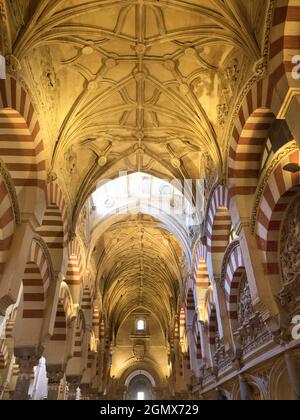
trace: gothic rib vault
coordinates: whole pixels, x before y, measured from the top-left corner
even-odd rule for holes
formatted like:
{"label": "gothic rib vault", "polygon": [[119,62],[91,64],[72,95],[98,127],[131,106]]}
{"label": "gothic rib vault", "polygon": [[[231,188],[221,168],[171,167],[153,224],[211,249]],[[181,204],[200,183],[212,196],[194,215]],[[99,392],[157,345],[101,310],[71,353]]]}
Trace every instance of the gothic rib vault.
{"label": "gothic rib vault", "polygon": [[[191,396],[190,388],[200,396],[204,380],[208,388],[219,380],[217,372],[227,368],[230,360],[255,349],[255,343],[243,335],[243,325],[256,336],[256,343],[265,344],[273,334],[284,335],[274,320],[280,312],[276,299],[283,286],[274,240],[277,249],[285,213],[277,209],[298,197],[296,175],[290,180],[283,166],[290,160],[296,163],[299,140],[296,120],[299,86],[291,77],[290,57],[298,51],[299,0],[119,0],[15,0],[0,2],[1,48],[7,64],[7,79],[1,84],[0,141],[0,165],[5,201],[2,214],[11,221],[4,228],[0,275],[7,279],[19,278],[13,288],[0,277],[0,310],[5,322],[15,323],[15,365],[22,365],[21,349],[31,349],[36,357],[43,355],[48,363],[48,377],[55,383],[63,377],[73,398],[77,385],[84,384],[103,396],[119,396],[133,370],[148,372],[145,381],[162,398]],[[162,210],[157,214],[154,207],[146,208],[141,197],[131,208],[132,212],[124,212],[124,202],[118,204],[114,182],[121,172],[127,184],[122,191],[131,204],[134,181],[143,176],[143,195],[156,198],[152,188],[159,180],[184,182],[191,179],[181,218]],[[196,206],[197,180],[204,179],[203,209]],[[181,197],[179,190],[170,187],[168,192],[172,209]],[[20,272],[16,272],[11,259],[14,249],[20,249]],[[273,125],[280,120],[286,123],[280,142]],[[132,325],[139,319],[147,324],[144,334],[137,333]],[[108,200],[100,205],[95,195],[105,187]],[[21,332],[22,319],[24,328],[37,328],[25,339]],[[57,345],[63,356],[58,361],[53,351]],[[277,186],[282,197],[269,197]],[[43,283],[35,288],[31,273]],[[8,385],[20,396],[19,385]],[[241,302],[246,302],[246,315],[241,308]],[[25,241],[30,252],[30,259],[24,249]],[[273,173],[282,173],[282,183]],[[236,396],[235,384],[230,392]],[[9,364],[3,355],[3,366]]]}

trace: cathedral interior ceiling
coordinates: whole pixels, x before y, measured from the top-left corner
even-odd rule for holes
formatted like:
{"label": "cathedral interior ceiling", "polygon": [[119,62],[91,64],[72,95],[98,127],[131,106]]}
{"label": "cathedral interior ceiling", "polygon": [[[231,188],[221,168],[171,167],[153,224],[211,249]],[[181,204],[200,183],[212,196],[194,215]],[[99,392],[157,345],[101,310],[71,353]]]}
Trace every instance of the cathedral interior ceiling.
{"label": "cathedral interior ceiling", "polygon": [[[69,199],[71,211],[75,220],[100,179],[114,179],[120,171],[147,173],[165,179],[199,179],[212,173],[222,175],[225,143],[226,122],[238,93],[251,74],[254,64],[262,57],[267,1],[255,0],[199,0],[188,1],[157,0],[48,0],[33,2],[23,0],[10,3],[15,12],[11,31],[13,35],[11,52],[20,66],[37,105],[44,134],[49,176],[59,178]],[[176,301],[183,272],[179,262],[184,254],[184,247],[160,221],[148,215],[136,214],[113,220],[96,239],[93,256],[99,269],[98,275],[108,310],[117,324],[123,315],[138,306],[156,309],[163,326],[176,311]]]}

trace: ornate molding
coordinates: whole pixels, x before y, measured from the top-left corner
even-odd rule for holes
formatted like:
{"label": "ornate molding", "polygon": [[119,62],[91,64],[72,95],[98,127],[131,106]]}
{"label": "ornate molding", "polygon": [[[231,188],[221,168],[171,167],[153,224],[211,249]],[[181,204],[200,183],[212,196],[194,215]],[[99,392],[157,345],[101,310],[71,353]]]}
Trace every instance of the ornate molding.
{"label": "ornate molding", "polygon": [[0,159],[0,173],[4,181],[7,190],[9,194],[9,196],[12,206],[14,217],[15,223],[16,225],[20,224],[21,220],[19,205],[17,196],[14,184],[9,172],[5,164],[1,158]]}
{"label": "ornate molding", "polygon": [[251,225],[251,230],[253,234],[255,233],[257,224],[257,217],[259,208],[261,203],[262,197],[269,179],[271,175],[281,161],[289,154],[295,150],[298,150],[299,148],[296,142],[292,141],[278,151],[275,155],[272,161],[261,177],[261,180],[257,189],[255,198],[254,203],[254,207],[252,213],[250,227]]}

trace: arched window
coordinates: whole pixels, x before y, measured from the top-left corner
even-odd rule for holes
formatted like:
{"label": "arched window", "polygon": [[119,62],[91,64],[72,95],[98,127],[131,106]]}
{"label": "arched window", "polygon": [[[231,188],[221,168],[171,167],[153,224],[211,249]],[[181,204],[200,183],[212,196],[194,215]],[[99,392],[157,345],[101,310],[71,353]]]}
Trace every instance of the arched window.
{"label": "arched window", "polygon": [[137,331],[142,332],[140,331],[145,331],[145,321],[142,319],[141,319],[137,321]]}

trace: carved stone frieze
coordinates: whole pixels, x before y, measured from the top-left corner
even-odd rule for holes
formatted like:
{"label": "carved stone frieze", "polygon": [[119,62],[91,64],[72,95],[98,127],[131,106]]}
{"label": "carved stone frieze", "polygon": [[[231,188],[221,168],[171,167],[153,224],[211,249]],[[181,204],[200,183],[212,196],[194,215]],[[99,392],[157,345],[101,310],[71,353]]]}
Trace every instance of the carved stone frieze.
{"label": "carved stone frieze", "polygon": [[240,289],[238,308],[238,327],[234,334],[237,346],[243,356],[260,347],[272,339],[266,324],[262,319],[260,313],[255,311],[252,302],[249,285],[246,277],[242,282]]}

